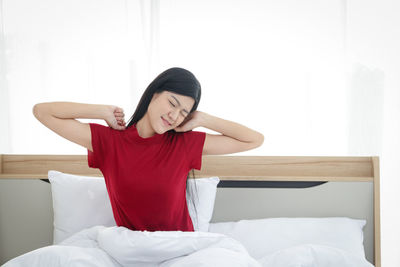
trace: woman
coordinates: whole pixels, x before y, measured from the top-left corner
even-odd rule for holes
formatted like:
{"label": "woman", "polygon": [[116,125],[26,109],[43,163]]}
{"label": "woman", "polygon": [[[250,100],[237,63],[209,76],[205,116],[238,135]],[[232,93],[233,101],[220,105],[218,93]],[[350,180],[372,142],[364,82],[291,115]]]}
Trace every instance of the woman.
{"label": "woman", "polygon": [[[37,103],[33,109],[34,116],[47,127],[63,137],[86,148],[88,152],[88,165],[93,168],[99,168],[104,176],[115,220],[118,226],[124,226],[133,230],[162,231],[194,231],[193,224],[188,211],[186,200],[186,189],[189,170],[201,169],[201,155],[229,154],[254,149],[262,144],[264,138],[262,134],[237,123],[222,119],[197,110],[201,94],[200,84],[194,75],[187,70],[178,67],[169,69],[158,75],[145,91],[127,126],[125,122],[123,109],[112,105],[85,104],[68,102]],[[74,118],[104,119],[109,127],[94,123],[82,123]],[[191,130],[197,127],[205,127],[222,134],[219,135]]]}

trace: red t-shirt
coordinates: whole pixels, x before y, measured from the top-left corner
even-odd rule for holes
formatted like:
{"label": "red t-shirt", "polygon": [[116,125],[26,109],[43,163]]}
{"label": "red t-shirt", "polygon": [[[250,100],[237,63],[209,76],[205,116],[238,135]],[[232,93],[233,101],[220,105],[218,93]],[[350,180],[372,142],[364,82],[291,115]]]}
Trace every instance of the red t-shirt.
{"label": "red t-shirt", "polygon": [[202,154],[206,133],[197,131],[180,132],[156,134],[148,138],[140,138],[135,124],[129,128],[121,131],[96,123],[89,123],[91,132],[93,152],[88,150],[88,163],[89,167],[100,169],[104,177],[114,216],[117,225],[126,227],[132,230],[163,231],[194,231],[193,226],[188,210],[186,199],[186,183],[188,172],[194,168],[200,171],[201,167]]}

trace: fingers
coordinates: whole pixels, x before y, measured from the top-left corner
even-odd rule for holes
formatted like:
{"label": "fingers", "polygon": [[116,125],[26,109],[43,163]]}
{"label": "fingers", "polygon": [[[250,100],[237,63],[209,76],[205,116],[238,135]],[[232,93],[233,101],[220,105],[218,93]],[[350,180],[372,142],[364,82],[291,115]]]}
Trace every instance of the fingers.
{"label": "fingers", "polygon": [[123,109],[119,107],[116,107],[113,112],[114,114],[114,116],[117,121],[116,129],[122,130],[126,128],[126,122],[124,121],[124,117],[125,115]]}
{"label": "fingers", "polygon": [[118,124],[123,125],[125,125],[125,122],[122,118],[121,120],[117,120]]}
{"label": "fingers", "polygon": [[114,115],[117,120],[122,120],[124,119],[124,115],[125,115],[123,111],[124,110],[120,108],[116,108],[114,111]]}
{"label": "fingers", "polygon": [[114,116],[124,117],[122,116],[126,115],[122,112],[114,112]]}
{"label": "fingers", "polygon": [[118,123],[118,124],[123,125],[125,125],[124,117],[124,113],[122,109],[118,108],[120,109],[117,108],[114,112],[114,115]]}

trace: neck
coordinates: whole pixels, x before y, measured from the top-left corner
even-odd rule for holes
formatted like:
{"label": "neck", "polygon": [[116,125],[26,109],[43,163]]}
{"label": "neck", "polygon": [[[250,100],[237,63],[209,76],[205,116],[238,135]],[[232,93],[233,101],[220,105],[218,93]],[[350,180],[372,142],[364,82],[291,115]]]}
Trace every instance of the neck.
{"label": "neck", "polygon": [[144,115],[142,119],[139,120],[136,124],[136,126],[139,136],[143,138],[148,138],[153,136],[157,133],[154,130],[151,126],[149,119],[148,120],[147,115],[148,114]]}

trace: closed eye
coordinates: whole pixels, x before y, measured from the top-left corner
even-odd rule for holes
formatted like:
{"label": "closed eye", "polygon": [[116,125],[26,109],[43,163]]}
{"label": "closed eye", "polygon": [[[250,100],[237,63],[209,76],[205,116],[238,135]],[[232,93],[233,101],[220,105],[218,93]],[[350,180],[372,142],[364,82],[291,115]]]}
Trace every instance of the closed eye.
{"label": "closed eye", "polygon": [[[175,105],[170,101],[169,101],[172,106],[175,107]],[[181,113],[184,118],[188,117],[182,113]]]}

